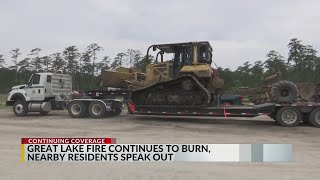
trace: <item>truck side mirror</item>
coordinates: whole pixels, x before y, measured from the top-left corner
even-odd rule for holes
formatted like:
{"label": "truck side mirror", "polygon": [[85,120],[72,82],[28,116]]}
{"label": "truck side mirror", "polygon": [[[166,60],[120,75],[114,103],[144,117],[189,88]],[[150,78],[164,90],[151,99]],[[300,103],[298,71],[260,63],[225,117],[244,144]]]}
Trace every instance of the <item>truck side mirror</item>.
{"label": "truck side mirror", "polygon": [[153,51],[156,51],[157,49],[157,47],[155,46],[153,46]]}

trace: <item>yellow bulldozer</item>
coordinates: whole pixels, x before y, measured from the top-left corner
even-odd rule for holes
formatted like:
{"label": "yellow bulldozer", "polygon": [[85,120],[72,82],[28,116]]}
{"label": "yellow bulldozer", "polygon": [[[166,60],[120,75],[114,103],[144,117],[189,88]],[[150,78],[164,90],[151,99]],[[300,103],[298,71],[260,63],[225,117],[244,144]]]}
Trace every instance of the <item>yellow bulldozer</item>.
{"label": "yellow bulldozer", "polygon": [[[219,76],[217,70],[211,67],[212,61],[212,48],[209,42],[205,41],[200,42],[175,43],[171,44],[159,44],[153,45],[148,48],[146,57],[148,57],[151,49],[157,53],[154,64],[149,64],[146,69],[146,83],[144,87],[133,91],[131,95],[132,102],[136,105],[151,106],[173,106],[177,107],[184,106],[207,106],[214,104],[218,90],[223,87],[224,81]],[[164,57],[169,55],[173,55],[173,59],[165,61]]]}
{"label": "yellow bulldozer", "polygon": [[[218,90],[223,87],[224,81],[219,76],[216,69],[211,67],[212,61],[212,48],[209,42],[205,41],[200,42],[175,43],[169,44],[158,44],[150,46],[147,51],[147,62],[151,50],[157,53],[156,56],[155,62],[147,65],[145,74],[133,69],[127,68],[118,69],[116,72],[108,71],[104,71],[102,74],[102,78],[101,85],[104,86],[122,88],[129,88],[132,92],[132,101],[138,105],[169,105],[180,106],[204,105],[206,106],[213,103]],[[168,57],[168,55],[173,55],[172,60],[164,60],[164,57]]]}

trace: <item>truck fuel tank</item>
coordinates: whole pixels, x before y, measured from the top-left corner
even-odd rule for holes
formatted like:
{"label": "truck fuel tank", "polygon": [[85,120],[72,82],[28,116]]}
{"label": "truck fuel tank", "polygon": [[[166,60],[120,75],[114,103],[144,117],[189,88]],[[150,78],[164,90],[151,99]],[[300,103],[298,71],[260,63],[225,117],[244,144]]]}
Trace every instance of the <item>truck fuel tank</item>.
{"label": "truck fuel tank", "polygon": [[28,110],[31,112],[40,112],[42,111],[47,112],[51,111],[52,107],[51,109],[51,102],[30,102],[28,105]]}

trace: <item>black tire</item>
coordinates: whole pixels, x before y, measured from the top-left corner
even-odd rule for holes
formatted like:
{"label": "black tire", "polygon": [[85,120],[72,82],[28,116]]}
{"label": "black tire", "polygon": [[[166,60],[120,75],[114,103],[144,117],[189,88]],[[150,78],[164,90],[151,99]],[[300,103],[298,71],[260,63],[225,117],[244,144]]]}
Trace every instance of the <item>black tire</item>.
{"label": "black tire", "polygon": [[88,108],[86,104],[82,102],[78,101],[73,101],[68,104],[68,111],[69,115],[73,118],[82,118],[86,116],[87,114],[87,110]]}
{"label": "black tire", "polygon": [[105,117],[106,111],[106,105],[105,107],[104,103],[97,101],[93,101],[95,102],[91,102],[89,106],[89,111],[90,117],[95,118],[101,118]]}
{"label": "black tire", "polygon": [[117,102],[113,102],[112,104],[112,108],[111,115],[116,116],[121,114],[122,110],[122,103]]}
{"label": "black tire", "polygon": [[280,81],[278,82],[273,84],[271,88],[271,97],[273,102],[278,103],[291,103],[296,101],[298,97],[298,92],[299,92],[297,87],[293,82],[289,81]]}
{"label": "black tire", "polygon": [[293,107],[283,107],[278,110],[276,114],[276,120],[279,125],[286,127],[294,127],[298,125],[301,121],[302,114],[301,113],[297,108]]}
{"label": "black tire", "polygon": [[317,108],[313,110],[310,114],[309,119],[309,123],[313,126],[319,128],[320,128],[320,108]]}
{"label": "black tire", "polygon": [[48,115],[49,111],[40,111],[40,115],[44,116],[47,115]]}
{"label": "black tire", "polygon": [[16,100],[14,103],[13,107],[13,111],[16,116],[25,116],[28,112],[28,103],[26,101],[22,100]]}
{"label": "black tire", "polygon": [[122,111],[122,109],[120,108],[114,108],[116,109],[112,109],[112,115],[115,116],[120,115]]}

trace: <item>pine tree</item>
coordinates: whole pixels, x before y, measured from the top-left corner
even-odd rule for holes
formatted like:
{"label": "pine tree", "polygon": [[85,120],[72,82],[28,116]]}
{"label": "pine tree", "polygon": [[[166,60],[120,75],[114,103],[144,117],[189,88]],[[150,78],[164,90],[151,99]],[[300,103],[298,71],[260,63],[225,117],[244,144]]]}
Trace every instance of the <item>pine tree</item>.
{"label": "pine tree", "polygon": [[20,81],[21,83],[26,82],[32,73],[31,63],[31,59],[27,57],[23,59],[17,64],[19,75],[17,79],[19,83]]}
{"label": "pine tree", "polygon": [[137,54],[134,65],[134,68],[140,69],[142,72],[146,72],[146,68],[149,63],[150,61],[150,63],[154,63],[155,58],[151,55],[149,55],[148,62],[146,56],[144,56],[144,57],[140,59],[140,56]]}
{"label": "pine tree", "polygon": [[19,52],[20,50],[21,49],[17,48],[10,51],[10,52],[12,60],[13,65],[9,68],[15,70],[17,71],[18,57],[22,54]]}
{"label": "pine tree", "polygon": [[14,70],[15,72],[15,83],[18,83],[18,65],[19,61],[18,63],[18,57],[22,54],[19,52],[20,50],[21,49],[17,48],[10,51],[10,52],[12,60],[13,65],[9,67],[11,68],[10,69]]}
{"label": "pine tree", "polygon": [[[313,49],[313,47],[309,45],[306,46],[302,44],[300,40],[293,38],[295,39],[291,39],[288,45],[289,50],[289,54],[288,61],[289,62],[293,61],[294,63],[291,68],[290,77],[294,82],[300,82],[311,81],[314,79],[313,71],[314,73],[317,57],[316,55],[317,51]],[[303,76],[299,76],[298,74],[304,74]]]}
{"label": "pine tree", "polygon": [[65,71],[69,73],[72,77],[72,87],[77,87],[77,89],[79,85],[75,83],[78,82],[75,80],[79,77],[76,77],[76,74],[79,69],[78,58],[80,57],[80,53],[79,53],[77,48],[75,47],[77,46],[70,46],[66,48],[65,49],[63,52],[63,56],[66,63],[67,63]]}
{"label": "pine tree", "polygon": [[52,60],[52,69],[54,73],[65,73],[66,62],[64,60],[61,55],[61,53],[57,53],[50,55]]}
{"label": "pine tree", "polygon": [[31,63],[33,67],[32,71],[39,72],[42,68],[43,63],[42,62],[40,56],[39,58],[39,54],[41,50],[40,48],[34,48],[36,49],[32,49],[28,55],[31,56]]}
{"label": "pine tree", "polygon": [[276,73],[280,71],[283,75],[285,77],[286,77],[287,71],[287,66],[286,64],[283,56],[277,52],[273,50],[271,50],[266,56],[267,58],[265,62],[264,61],[264,66],[266,69],[266,71],[265,76],[269,76]]}
{"label": "pine tree", "polygon": [[76,46],[70,46],[66,48],[65,49],[63,52],[63,56],[65,63],[66,61],[65,71],[72,75],[79,69],[78,63],[78,59],[80,56],[80,54]]}
{"label": "pine tree", "polygon": [[237,79],[236,81],[239,81],[241,85],[241,86],[252,87],[251,79],[252,75],[251,69],[252,65],[252,64],[247,61],[241,66],[239,66],[235,72],[235,77],[236,75]]}
{"label": "pine tree", "polygon": [[96,72],[97,68],[95,67],[97,67],[95,63],[97,58],[97,52],[101,51],[102,50],[104,49],[96,43],[94,43],[90,44],[87,48],[87,52],[90,56],[91,58],[92,56],[92,65],[91,69],[92,67],[91,83],[91,87],[93,88],[95,84],[94,85],[95,81],[95,75],[97,71]]}
{"label": "pine tree", "polygon": [[104,70],[109,70],[110,68],[110,60],[109,56],[104,56],[101,62],[97,63],[98,72],[100,73]]}
{"label": "pine tree", "polygon": [[44,69],[43,67],[44,72],[48,72],[52,71],[52,60],[50,56],[44,56],[40,58],[43,63],[44,67]]}
{"label": "pine tree", "polygon": [[115,59],[114,60],[111,64],[110,67],[111,70],[114,70],[119,67],[119,61]]}
{"label": "pine tree", "polygon": [[80,85],[81,89],[91,89],[92,83],[91,84],[92,78],[92,70],[91,57],[90,53],[86,52],[82,54],[80,59],[82,63],[80,76],[83,83]]}
{"label": "pine tree", "polygon": [[132,67],[137,61],[137,59],[140,60],[142,55],[141,56],[141,52],[138,50],[128,49],[126,53],[127,61],[128,64],[129,62],[129,67]]}
{"label": "pine tree", "polygon": [[17,70],[21,73],[25,73],[31,71],[31,69],[30,65],[31,59],[27,57],[28,58],[25,58],[19,62],[17,66],[18,66],[19,69]]}
{"label": "pine tree", "polygon": [[292,62],[293,61],[296,65],[300,64],[303,58],[303,54],[305,50],[305,46],[301,44],[301,41],[296,38],[292,38],[294,39],[291,39],[288,45],[289,51],[288,62]]}
{"label": "pine tree", "polygon": [[118,53],[114,59],[110,66],[110,69],[114,70],[120,67],[124,67],[124,64],[126,60],[125,57],[126,59],[126,54],[124,53]]}
{"label": "pine tree", "polygon": [[252,76],[251,80],[252,84],[253,87],[258,86],[259,86],[263,78],[264,74],[264,70],[262,61],[256,61],[250,70],[251,72],[251,78]]}
{"label": "pine tree", "polygon": [[96,43],[94,43],[90,44],[87,48],[87,53],[89,53],[92,59],[92,73],[95,74],[95,64],[97,57],[97,52],[101,51],[102,50],[104,49]]}
{"label": "pine tree", "polygon": [[135,53],[133,57],[133,66],[135,67],[139,62],[140,61],[142,60],[143,56],[141,52],[137,50],[136,52],[135,50]]}
{"label": "pine tree", "polygon": [[5,58],[4,60],[3,55],[0,55],[0,68],[3,68],[5,64]]}
{"label": "pine tree", "polygon": [[83,62],[82,67],[82,73],[87,75],[91,75],[92,74],[92,70],[91,57],[90,53],[86,52],[82,54],[81,58],[82,64]]}
{"label": "pine tree", "polygon": [[[320,72],[320,57],[317,57],[316,61],[315,62],[315,72],[314,70],[315,73]],[[314,76],[315,80],[314,78],[314,82],[319,83],[320,85],[320,76]]]}

